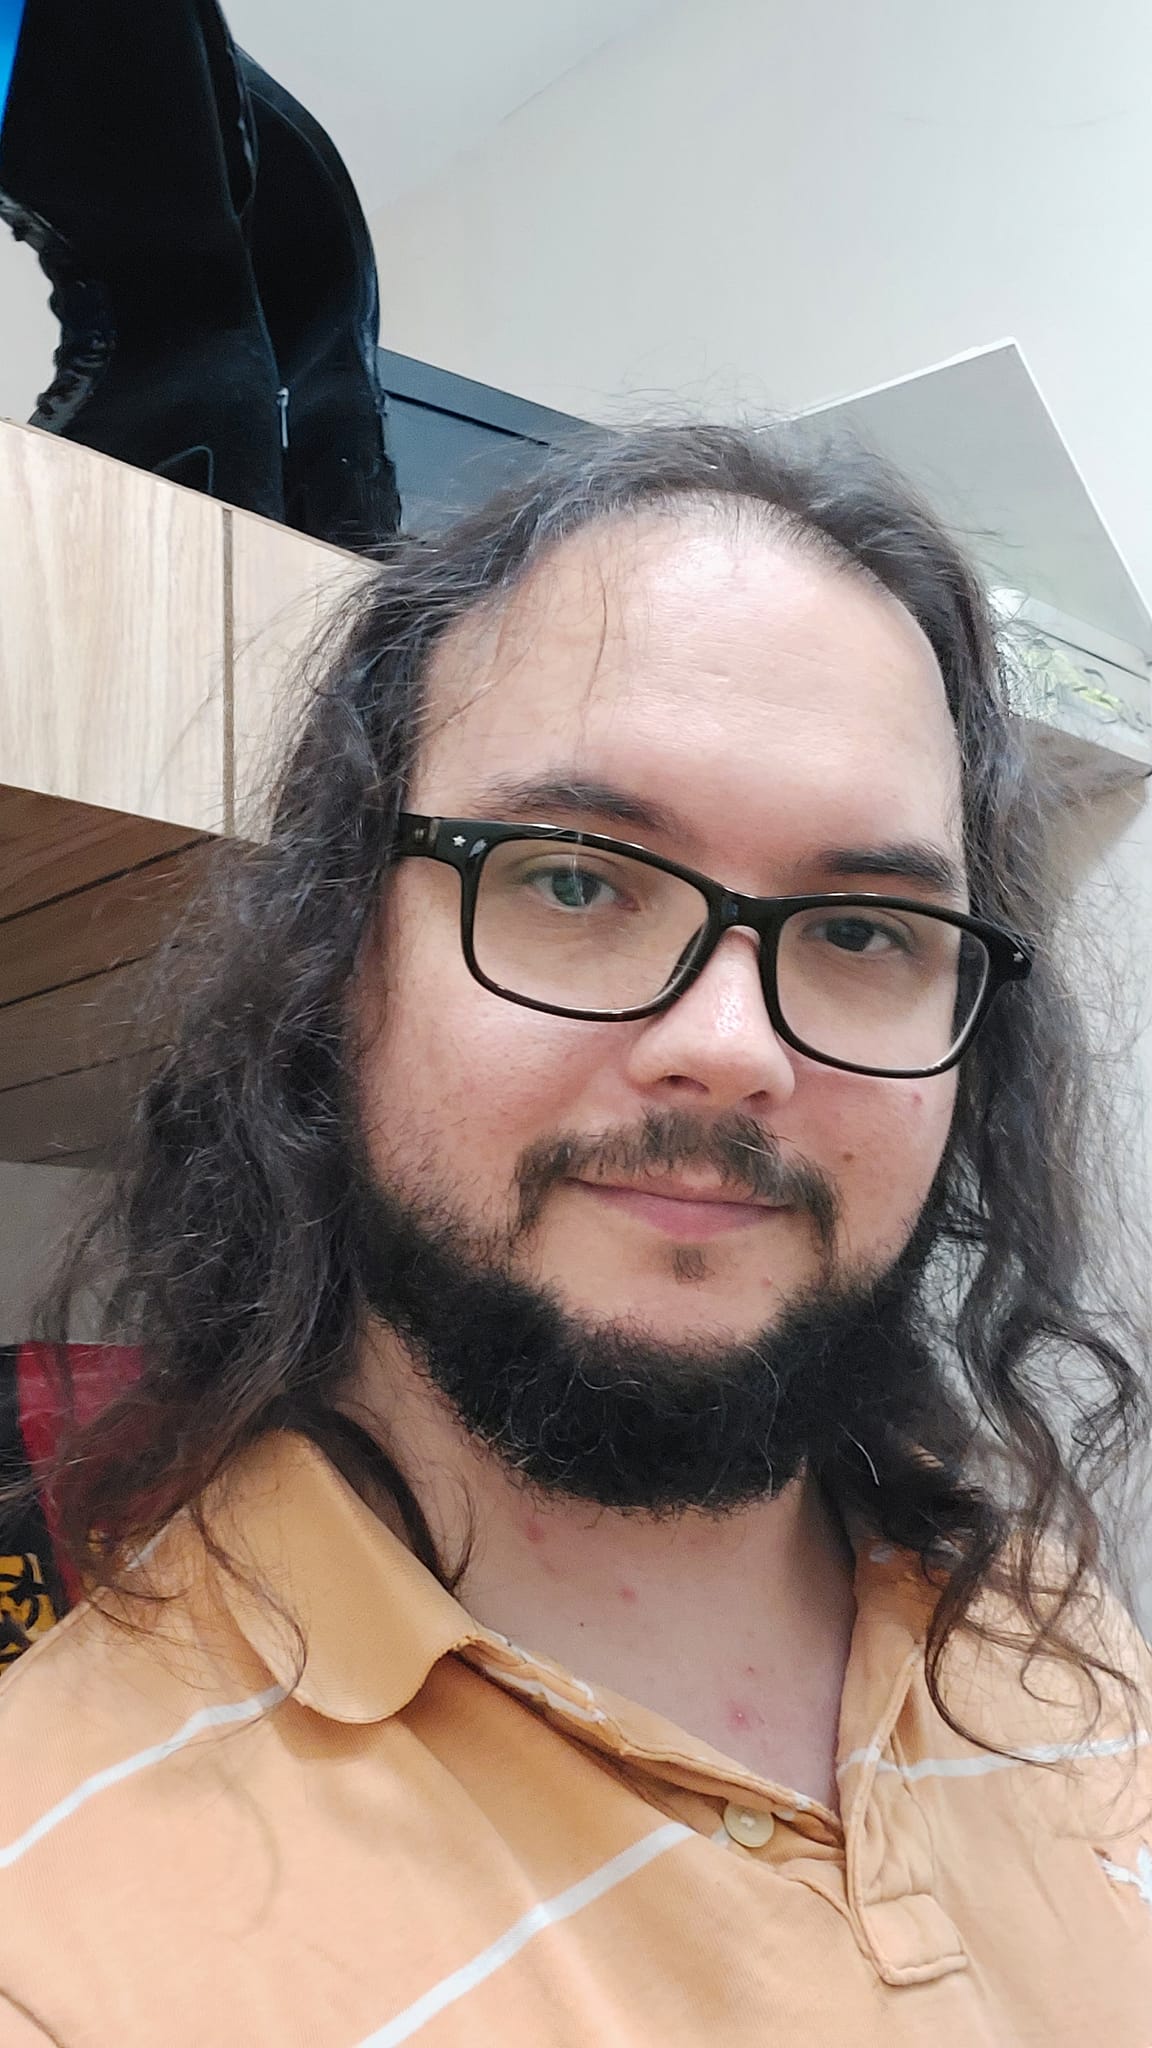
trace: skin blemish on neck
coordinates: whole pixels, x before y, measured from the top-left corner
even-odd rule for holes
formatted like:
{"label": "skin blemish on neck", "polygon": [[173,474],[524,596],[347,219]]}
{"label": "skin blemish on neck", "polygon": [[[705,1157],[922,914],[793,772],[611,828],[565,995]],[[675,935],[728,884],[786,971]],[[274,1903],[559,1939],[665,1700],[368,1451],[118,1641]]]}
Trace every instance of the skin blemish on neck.
{"label": "skin blemish on neck", "polygon": [[617,1589],[618,1598],[623,1602],[629,1604],[635,1604],[638,1598],[636,1587],[626,1584],[620,1584]]}
{"label": "skin blemish on neck", "polygon": [[537,1546],[546,1540],[546,1531],[543,1521],[535,1516],[528,1516],[524,1523],[524,1533],[528,1542]]}
{"label": "skin blemish on neck", "polygon": [[738,1734],[760,1729],[764,1724],[762,1714],[751,1704],[741,1701],[730,1701],[727,1706],[725,1716],[726,1724],[730,1732]]}

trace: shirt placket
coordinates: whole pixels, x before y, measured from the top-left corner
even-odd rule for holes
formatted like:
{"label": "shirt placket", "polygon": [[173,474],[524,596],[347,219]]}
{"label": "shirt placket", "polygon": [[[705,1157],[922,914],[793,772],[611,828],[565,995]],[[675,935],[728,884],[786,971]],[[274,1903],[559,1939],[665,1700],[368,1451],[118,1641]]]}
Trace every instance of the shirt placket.
{"label": "shirt placket", "polygon": [[881,1713],[862,1747],[848,1753],[841,1766],[847,1910],[858,1942],[884,1983],[895,1986],[923,1983],[968,1967],[968,1960],[958,1930],[933,1894],[933,1852],[928,1826],[896,1746],[896,1734],[922,1654],[919,1644],[905,1659]]}
{"label": "shirt placket", "polygon": [[918,1644],[901,1659],[886,1697],[860,1744],[841,1759],[841,1816],[800,1792],[742,1771],[680,1732],[680,1746],[651,1744],[629,1728],[619,1702],[607,1703],[595,1689],[502,1639],[492,1638],[469,1654],[469,1660],[510,1693],[531,1702],[561,1733],[600,1752],[639,1794],[668,1815],[749,1861],[764,1862],[807,1885],[848,1920],[858,1945],[883,1981],[893,1986],[920,1983],[968,1967],[958,1931],[932,1894],[932,1855],[922,1814],[894,1751],[894,1737],[922,1652]]}

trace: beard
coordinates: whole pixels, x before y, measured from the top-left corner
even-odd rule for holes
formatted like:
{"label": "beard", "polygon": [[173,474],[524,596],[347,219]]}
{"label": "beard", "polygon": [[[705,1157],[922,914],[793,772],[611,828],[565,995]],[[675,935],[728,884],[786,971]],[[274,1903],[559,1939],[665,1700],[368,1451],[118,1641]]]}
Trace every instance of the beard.
{"label": "beard", "polygon": [[[881,1270],[838,1270],[834,1252],[837,1212],[834,1189],[809,1165],[786,1160],[752,1120],[734,1116],[709,1127],[679,1113],[649,1115],[641,1130],[582,1140],[562,1137],[532,1148],[518,1163],[516,1219],[501,1231],[478,1230],[444,1195],[411,1195],[374,1172],[359,1144],[352,1146],[350,1259],[365,1308],[399,1338],[418,1370],[447,1402],[461,1425],[531,1489],[619,1510],[666,1516],[694,1510],[717,1516],[778,1495],[808,1470],[818,1476],[847,1457],[864,1473],[889,1460],[892,1431],[908,1436],[931,1405],[936,1374],[916,1327],[915,1303],[927,1245],[922,1218],[901,1254]],[[768,1324],[742,1340],[719,1334],[676,1343],[629,1319],[600,1320],[570,1309],[554,1289],[521,1277],[515,1263],[539,1220],[549,1189],[577,1172],[674,1170],[703,1163],[719,1170],[725,1186],[807,1211],[823,1254],[819,1277]]]}

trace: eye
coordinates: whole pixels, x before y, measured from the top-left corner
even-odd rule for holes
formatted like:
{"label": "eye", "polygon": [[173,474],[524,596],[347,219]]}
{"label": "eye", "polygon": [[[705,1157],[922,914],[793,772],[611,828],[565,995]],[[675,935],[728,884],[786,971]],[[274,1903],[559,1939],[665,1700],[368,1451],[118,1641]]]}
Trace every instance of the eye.
{"label": "eye", "polygon": [[581,911],[619,901],[619,892],[601,875],[586,867],[567,863],[534,869],[525,876],[526,885],[549,904],[567,911]]}
{"label": "eye", "polygon": [[849,954],[879,956],[894,950],[907,953],[913,950],[908,934],[892,922],[883,922],[857,912],[824,917],[808,926],[809,936],[821,938],[834,949]]}

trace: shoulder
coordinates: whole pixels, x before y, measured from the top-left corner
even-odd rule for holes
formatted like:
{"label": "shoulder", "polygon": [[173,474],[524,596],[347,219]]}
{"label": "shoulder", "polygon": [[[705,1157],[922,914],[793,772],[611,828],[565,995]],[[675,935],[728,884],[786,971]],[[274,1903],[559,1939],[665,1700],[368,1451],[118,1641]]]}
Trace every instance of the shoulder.
{"label": "shoulder", "polygon": [[[284,1796],[304,1734],[301,1713],[238,1631],[223,1603],[210,1608],[184,1597],[137,1616],[133,1627],[88,1604],[76,1609],[19,1659],[0,1684],[0,1928],[0,2048],[41,2038],[24,2014],[36,2014],[48,2039],[88,2041],[94,2013],[103,2024],[100,2040],[149,2041],[158,1998],[191,1990],[206,1952],[228,1957],[228,1929],[267,1873],[266,1808],[297,1810]],[[292,1725],[286,1738],[276,1710],[284,1705]]]}
{"label": "shoulder", "polygon": [[[1008,1590],[985,1593],[975,1612],[976,1630],[962,1628],[948,1645],[938,1676],[943,1700],[970,1736],[994,1749],[1050,1768],[1032,1786],[1076,1783],[1126,1807],[1130,1799],[1152,1811],[1152,1649],[1125,1603],[1098,1579],[1090,1579],[1060,1616],[1056,1616],[1052,1589],[1061,1587],[1060,1564],[1051,1550],[1042,1561],[1045,1587],[1035,1594],[1041,1618],[1058,1625],[1060,1643],[1040,1635],[1017,1595]],[[1061,1808],[1067,1804],[1067,1790],[1054,1794]]]}
{"label": "shoulder", "polygon": [[212,1746],[197,1739],[214,1729],[256,1723],[284,1695],[222,1606],[188,1595],[120,1616],[84,1602],[41,1638],[0,1678],[0,1741],[5,1761],[0,1786],[0,1920],[8,1875],[23,1865],[26,1882],[33,1866],[51,1882],[58,1855],[83,1856],[114,1845],[119,1830],[131,1831],[156,1789],[148,1764],[185,1752],[185,1773],[212,1771]]}

